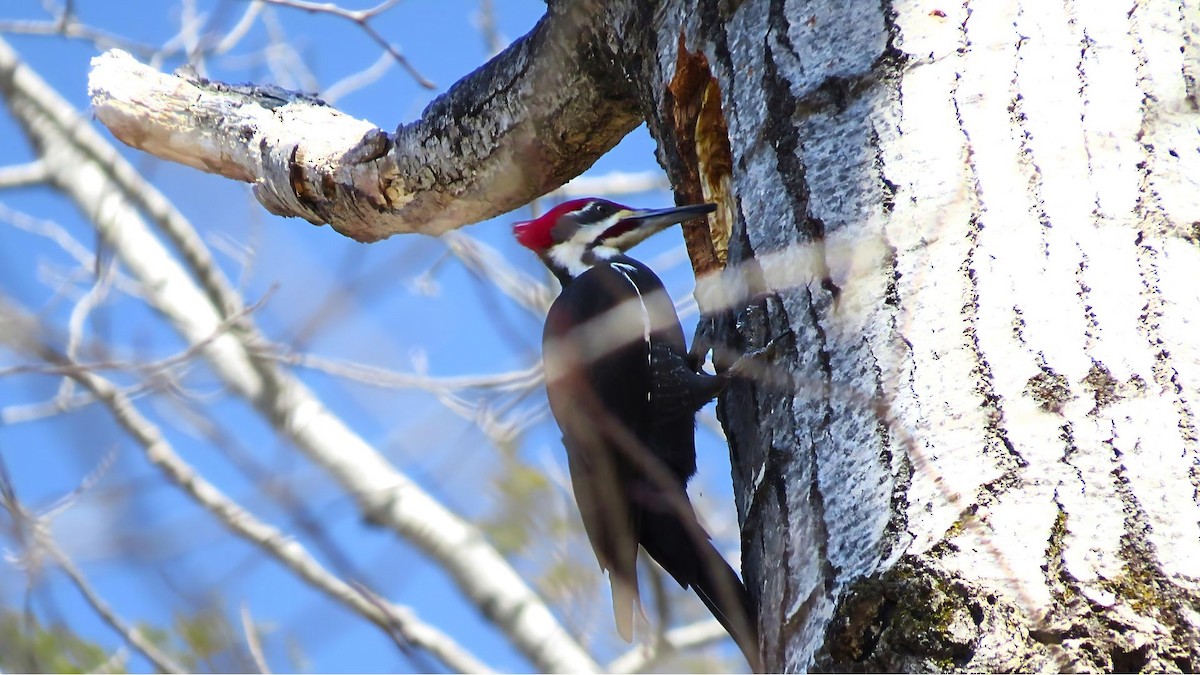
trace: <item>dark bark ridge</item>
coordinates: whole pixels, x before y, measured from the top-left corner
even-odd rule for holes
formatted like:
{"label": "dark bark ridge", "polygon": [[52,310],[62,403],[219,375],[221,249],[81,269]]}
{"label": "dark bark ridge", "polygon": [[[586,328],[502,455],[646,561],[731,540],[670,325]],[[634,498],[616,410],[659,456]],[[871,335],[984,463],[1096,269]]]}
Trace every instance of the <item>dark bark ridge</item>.
{"label": "dark bark ridge", "polygon": [[[840,293],[824,262],[823,242],[830,226],[810,203],[814,170],[822,184],[830,180],[830,165],[811,166],[805,142],[821,133],[814,125],[859,125],[886,87],[887,75],[899,67],[889,46],[889,31],[878,3],[853,2],[819,18],[806,15],[809,3],[700,1],[659,4],[654,16],[680,19],[656,22],[655,61],[645,57],[642,98],[650,102],[649,127],[659,144],[659,158],[678,191],[703,193],[700,154],[685,122],[711,80],[720,95],[721,128],[709,124],[727,137],[730,190],[720,195],[735,216],[723,243],[715,232],[696,244],[688,239],[693,262],[718,259],[718,265],[761,272],[756,261],[787,251],[813,251],[810,281],[778,286],[715,320],[715,340],[736,351],[787,335],[776,363],[782,372],[775,382],[739,383],[725,392],[717,411],[729,439],[736,499],[743,530],[743,572],[749,590],[759,600],[765,667],[776,672],[808,668],[843,585],[873,571],[902,533],[903,523],[888,523],[896,486],[869,478],[842,493],[821,481],[840,475],[852,483],[855,476],[887,476],[898,461],[889,447],[894,442],[871,402],[850,400],[832,380],[835,362],[875,368],[867,339],[847,343],[825,329]],[[844,467],[844,447],[873,447],[880,467]],[[839,61],[814,63],[804,62],[813,43],[839,44]],[[866,532],[880,522],[870,542],[829,531],[830,522]],[[748,298],[762,290],[762,282],[745,284]],[[720,243],[728,244],[723,257],[710,254]],[[869,170],[872,161],[851,164]]]}

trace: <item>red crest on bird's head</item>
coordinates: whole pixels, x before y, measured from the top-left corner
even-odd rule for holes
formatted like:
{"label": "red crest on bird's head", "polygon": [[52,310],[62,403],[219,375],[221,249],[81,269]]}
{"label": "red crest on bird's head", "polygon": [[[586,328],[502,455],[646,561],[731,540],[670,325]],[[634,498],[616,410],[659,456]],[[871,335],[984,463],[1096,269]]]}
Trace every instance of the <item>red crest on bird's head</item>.
{"label": "red crest on bird's head", "polygon": [[557,205],[538,218],[532,220],[515,223],[513,227],[513,232],[519,243],[537,253],[543,253],[552,247],[555,243],[553,236],[553,229],[564,216],[582,211],[590,204],[601,202],[612,207],[609,212],[630,211],[629,207],[596,198],[580,198],[567,201]]}

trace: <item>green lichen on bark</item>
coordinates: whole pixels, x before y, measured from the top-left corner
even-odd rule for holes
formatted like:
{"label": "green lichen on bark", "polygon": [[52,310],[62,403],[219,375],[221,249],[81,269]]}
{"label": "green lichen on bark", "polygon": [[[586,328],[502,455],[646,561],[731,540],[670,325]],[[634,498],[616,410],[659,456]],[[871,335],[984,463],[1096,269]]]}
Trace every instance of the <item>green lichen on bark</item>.
{"label": "green lichen on bark", "polygon": [[[1112,670],[1130,672],[1194,672],[1200,664],[1200,629],[1186,618],[1189,611],[1193,616],[1196,607],[1200,607],[1200,595],[1170,583],[1157,563],[1157,554],[1140,527],[1128,528],[1121,540],[1120,557],[1126,562],[1123,571],[1113,579],[1102,582],[1102,586],[1118,598],[1117,610],[1125,604],[1127,611],[1111,611],[1105,628],[1110,632],[1108,658]],[[1166,634],[1149,639],[1139,639],[1139,631],[1144,632],[1147,621],[1157,625],[1157,632]]]}
{"label": "green lichen on bark", "polygon": [[1060,507],[1052,526],[1045,556],[1046,563],[1043,568],[1048,586],[1057,603],[1060,607],[1074,602],[1079,597],[1074,587],[1074,581],[1066,571],[1063,559],[1063,551],[1068,532],[1068,518],[1066,512]]}
{"label": "green lichen on bark", "polygon": [[886,572],[857,581],[848,588],[837,608],[823,647],[817,655],[814,671],[837,672],[955,672],[999,668],[1017,669],[1025,665],[1020,660],[979,662],[975,660],[980,641],[985,632],[1004,635],[1006,640],[1029,640],[1010,620],[1015,615],[1011,608],[1003,607],[995,595],[975,589],[948,573],[912,556],[906,556]]}

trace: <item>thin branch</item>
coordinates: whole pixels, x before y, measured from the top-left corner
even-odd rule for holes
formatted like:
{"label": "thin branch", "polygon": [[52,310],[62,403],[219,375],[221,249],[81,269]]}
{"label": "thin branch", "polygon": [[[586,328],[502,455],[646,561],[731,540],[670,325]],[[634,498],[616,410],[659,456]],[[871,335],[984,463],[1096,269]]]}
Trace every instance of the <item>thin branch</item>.
{"label": "thin branch", "polygon": [[246,638],[247,646],[249,652],[259,673],[266,675],[270,675],[271,671],[265,659],[260,641],[247,604],[244,600],[241,606],[240,616],[244,634]]}
{"label": "thin branch", "polygon": [[115,449],[106,453],[101,459],[98,465],[71,491],[55,500],[51,505],[42,510],[40,517],[47,520],[56,517],[75,505],[82,496],[99,482],[115,462],[117,455]]}
{"label": "thin branch", "polygon": [[670,182],[662,171],[629,172],[614,171],[603,175],[584,175],[576,177],[558,189],[547,194],[544,198],[554,200],[593,196],[618,196],[626,194],[635,194],[670,189]]}
{"label": "thin branch", "polygon": [[246,9],[238,21],[213,47],[213,53],[220,55],[230,51],[248,34],[254,23],[261,14],[264,8],[263,0],[251,0],[248,4]]}
{"label": "thin branch", "polygon": [[[235,24],[222,36],[218,37],[211,33],[200,33],[204,20],[191,20],[196,14],[193,0],[186,0],[181,18],[181,31],[161,45],[153,54],[148,57],[148,62],[158,68],[169,59],[180,55],[181,47],[190,65],[203,74],[205,58],[210,55],[225,55],[240,43],[252,29],[257,19],[261,16],[265,7],[261,0],[251,0],[246,4],[246,8]],[[195,33],[194,37],[188,37],[188,32]]]}
{"label": "thin branch", "polygon": [[0,168],[0,189],[23,187],[40,184],[47,181],[50,174],[44,162],[40,160],[37,160],[23,164],[8,166]]}
{"label": "thin branch", "polygon": [[374,29],[368,21],[397,4],[398,0],[386,0],[375,7],[364,10],[348,10],[332,3],[309,2],[305,0],[261,0],[276,6],[289,7],[313,13],[323,13],[339,17],[354,22],[374,41],[388,53],[394,61],[407,71],[419,85],[427,89],[437,89],[436,85],[419,73],[401,52]]}
{"label": "thin branch", "polygon": [[[69,359],[77,360],[79,347],[82,343],[85,325],[92,311],[104,303],[111,287],[116,267],[114,261],[98,258],[98,263],[92,286],[74,306],[69,316],[66,352]],[[64,379],[59,386],[58,398],[69,399],[74,393],[72,380]]]}
{"label": "thin branch", "polygon": [[[48,555],[63,570],[96,613],[131,645],[149,659],[160,672],[179,673],[187,672],[141,634],[140,630],[128,624],[94,589],[83,573],[57,545],[50,532],[50,524],[53,518],[74,503],[80,494],[92,486],[111,464],[113,456],[111,452],[94,471],[73,491],[59,500],[47,512],[35,514],[26,509],[18,500],[6,466],[0,461],[0,501],[18,528],[17,532],[30,537],[24,543],[26,553],[23,561],[16,562],[27,570],[35,570],[42,555]],[[20,340],[22,336],[0,331],[4,339]],[[5,325],[5,317],[0,314],[0,325]]]}
{"label": "thin branch", "polygon": [[290,88],[298,88],[302,91],[316,91],[319,87],[319,81],[295,45],[292,44],[292,35],[284,26],[274,8],[267,7],[262,16],[262,21],[268,36],[268,45],[264,50],[265,62],[272,74],[274,81],[280,86]]}
{"label": "thin branch", "polygon": [[539,281],[517,269],[494,249],[476,238],[459,231],[442,234],[441,238],[455,255],[470,271],[493,284],[520,305],[538,317],[544,316],[554,298],[555,293],[548,284]]}
{"label": "thin branch", "polygon": [[479,0],[479,8],[472,16],[472,22],[479,31],[484,41],[485,48],[490,56],[499,53],[505,46],[497,27],[493,0]]}
{"label": "thin branch", "polygon": [[292,351],[280,344],[273,347],[260,346],[255,352],[287,364],[306,368],[377,387],[392,389],[417,389],[435,393],[458,391],[466,389],[494,390],[501,392],[520,392],[537,387],[543,380],[541,363],[537,363],[526,369],[490,375],[480,375],[445,377],[437,377],[416,373],[404,373],[375,366]]}
{"label": "thin branch", "polygon": [[181,52],[186,58],[187,64],[199,75],[203,77],[206,73],[204,54],[199,49],[201,31],[205,22],[203,17],[197,14],[194,0],[180,0],[179,31],[164,43],[158,54],[160,61],[163,55]]}
{"label": "thin branch", "polygon": [[377,81],[390,70],[394,63],[393,59],[384,54],[371,65],[358,72],[345,77],[331,85],[321,92],[322,98],[331,105],[335,103],[341,98],[348,94],[363,88]]}
{"label": "thin branch", "polygon": [[9,426],[38,420],[76,410],[95,402],[95,398],[89,393],[78,393],[66,399],[58,395],[49,400],[36,403],[12,405],[0,409],[0,426]]}
{"label": "thin branch", "polygon": [[99,50],[117,48],[134,53],[143,58],[150,58],[158,51],[156,47],[127,39],[121,36],[91,27],[70,18],[64,22],[60,20],[45,21],[25,20],[10,20],[0,21],[0,33],[62,37],[90,42]]}
{"label": "thin branch", "polygon": [[668,630],[663,639],[651,645],[635,647],[612,661],[606,666],[606,672],[615,673],[631,673],[649,670],[674,654],[725,640],[729,636],[722,625],[715,619],[711,619]]}
{"label": "thin branch", "polygon": [[[53,221],[39,218],[10,208],[5,203],[0,203],[0,222],[4,222],[18,229],[47,239],[55,244],[78,263],[84,269],[95,270],[97,263],[94,253],[71,235],[64,227]],[[48,180],[53,174],[44,160],[38,160],[46,168]]]}
{"label": "thin branch", "polygon": [[[332,375],[374,386],[392,389],[418,389],[434,394],[445,407],[459,416],[477,425],[489,438],[498,443],[511,440],[518,431],[539,419],[537,415],[521,414],[507,420],[502,417],[506,409],[496,410],[487,402],[504,394],[512,395],[518,401],[542,384],[544,379],[540,362],[526,369],[493,375],[446,377],[433,377],[424,372],[404,373],[373,366],[278,349],[260,352],[287,364],[313,369]],[[459,394],[465,390],[478,390],[494,394],[491,398],[479,403],[469,401]]]}
{"label": "thin branch", "polygon": [[141,634],[140,630],[124,621],[93,588],[83,573],[46,533],[39,532],[38,543],[67,575],[91,607],[115,630],[123,636],[126,641],[150,660],[160,672],[183,673],[188,671],[162,652]]}
{"label": "thin branch", "polygon": [[22,364],[0,369],[0,377],[29,373],[51,374],[69,376],[81,371],[124,370],[139,372],[146,376],[158,374],[196,358],[209,346],[226,334],[243,319],[262,306],[274,289],[272,288],[261,299],[220,323],[210,335],[191,343],[184,349],[175,354],[152,362],[111,360],[90,362],[79,362],[73,357],[78,344],[71,339],[68,343],[67,358],[64,364]]}

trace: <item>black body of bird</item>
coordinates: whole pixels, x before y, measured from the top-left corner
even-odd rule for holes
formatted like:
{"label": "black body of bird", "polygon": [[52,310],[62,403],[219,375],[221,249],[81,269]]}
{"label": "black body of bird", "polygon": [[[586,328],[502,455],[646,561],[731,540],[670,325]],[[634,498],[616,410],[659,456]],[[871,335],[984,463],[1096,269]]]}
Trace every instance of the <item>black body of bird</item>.
{"label": "black body of bird", "polygon": [[589,540],[600,564],[609,574],[618,633],[631,640],[635,606],[639,600],[636,564],[639,545],[682,586],[692,589],[733,637],[756,671],[760,666],[754,606],[742,582],[717,551],[696,518],[685,487],[696,471],[695,413],[727,383],[726,375],[706,375],[689,356],[679,319],[660,279],[647,266],[623,254],[629,247],[668,225],[711,212],[712,204],[651,211],[637,211],[599,198],[569,201],[536,220],[517,225],[515,231],[520,242],[535,251],[562,282],[563,290],[548,312],[543,338],[547,391],[552,412],[563,436],[574,493]]}

